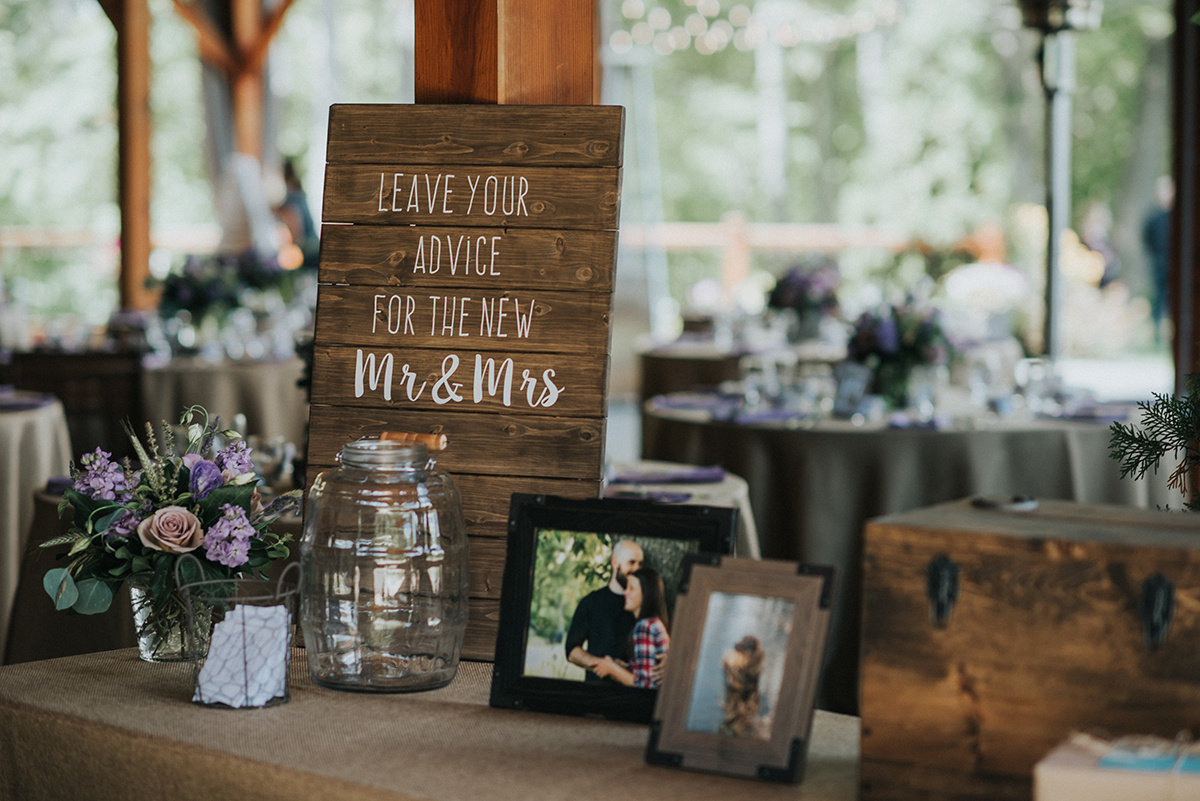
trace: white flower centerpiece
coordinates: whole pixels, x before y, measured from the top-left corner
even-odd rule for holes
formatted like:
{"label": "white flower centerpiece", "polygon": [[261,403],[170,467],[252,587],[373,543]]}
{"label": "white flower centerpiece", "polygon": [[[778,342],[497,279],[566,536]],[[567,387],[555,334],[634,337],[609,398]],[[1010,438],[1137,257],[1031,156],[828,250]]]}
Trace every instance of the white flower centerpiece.
{"label": "white flower centerpiece", "polygon": [[[141,658],[148,661],[177,661],[190,658],[185,646],[186,607],[176,585],[176,562],[185,553],[197,557],[179,565],[181,582],[259,575],[274,561],[288,557],[290,536],[271,533],[269,526],[299,502],[299,490],[283,494],[263,508],[248,444],[234,430],[221,430],[203,407],[191,406],[179,418],[187,440],[178,449],[174,429],[163,421],[161,446],[152,426],[147,422],[145,443],[127,426],[140,465],[112,461],[111,454],[99,449],[82,457],[79,466],[71,465],[72,486],[66,490],[58,514],[73,509],[72,523],[66,534],[42,543],[42,547],[69,546],[66,565],[48,570],[43,585],[58,609],[91,615],[106,611],[123,583],[129,582]],[[207,642],[207,631],[197,631],[198,642]]]}

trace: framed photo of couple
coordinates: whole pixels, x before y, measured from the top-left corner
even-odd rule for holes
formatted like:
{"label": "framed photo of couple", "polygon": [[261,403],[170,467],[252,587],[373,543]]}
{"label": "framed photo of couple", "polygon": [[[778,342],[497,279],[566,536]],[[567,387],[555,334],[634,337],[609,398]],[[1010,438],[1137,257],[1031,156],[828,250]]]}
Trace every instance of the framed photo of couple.
{"label": "framed photo of couple", "polygon": [[678,596],[671,663],[658,696],[646,753],[648,763],[794,783],[802,780],[813,718],[815,696],[829,626],[834,568],[780,561],[713,558],[709,564],[693,563]]}
{"label": "framed photo of couple", "polygon": [[588,714],[649,724],[670,652],[676,601],[692,558],[709,559],[733,553],[737,509],[608,498],[580,500],[538,495],[512,495],[499,625],[490,698],[491,706],[573,714]]}

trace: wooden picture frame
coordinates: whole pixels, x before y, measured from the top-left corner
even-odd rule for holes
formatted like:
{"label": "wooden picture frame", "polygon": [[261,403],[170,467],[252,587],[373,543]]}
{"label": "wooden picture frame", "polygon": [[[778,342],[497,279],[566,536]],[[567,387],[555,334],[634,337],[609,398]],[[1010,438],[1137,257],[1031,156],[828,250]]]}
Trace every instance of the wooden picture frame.
{"label": "wooden picture frame", "polygon": [[650,723],[658,689],[620,684],[568,663],[568,646],[579,634],[574,618],[584,597],[595,593],[622,612],[624,597],[618,602],[605,596],[619,542],[626,539],[642,551],[644,562],[662,575],[668,617],[691,558],[733,553],[737,520],[737,509],[608,498],[580,499],[515,493],[511,498],[508,540],[490,702],[492,706],[568,714],[591,714],[617,720]]}
{"label": "wooden picture frame", "polygon": [[829,627],[834,568],[770,560],[756,561],[726,557],[694,561],[678,598],[669,664],[657,702],[646,752],[647,763],[794,783],[802,780],[814,712],[816,688]]}

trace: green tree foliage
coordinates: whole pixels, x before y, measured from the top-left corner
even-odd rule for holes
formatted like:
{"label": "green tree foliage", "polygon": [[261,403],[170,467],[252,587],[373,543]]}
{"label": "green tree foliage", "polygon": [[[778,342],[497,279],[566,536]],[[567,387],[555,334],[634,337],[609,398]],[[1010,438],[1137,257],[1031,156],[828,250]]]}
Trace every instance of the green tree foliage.
{"label": "green tree foliage", "polygon": [[550,642],[562,642],[576,606],[585,595],[608,584],[611,577],[611,560],[613,545],[621,539],[628,539],[643,547],[645,565],[652,567],[663,576],[668,610],[672,611],[682,575],[683,556],[698,549],[695,542],[647,537],[627,537],[617,534],[540,529],[538,533],[533,579],[530,627],[532,633]]}

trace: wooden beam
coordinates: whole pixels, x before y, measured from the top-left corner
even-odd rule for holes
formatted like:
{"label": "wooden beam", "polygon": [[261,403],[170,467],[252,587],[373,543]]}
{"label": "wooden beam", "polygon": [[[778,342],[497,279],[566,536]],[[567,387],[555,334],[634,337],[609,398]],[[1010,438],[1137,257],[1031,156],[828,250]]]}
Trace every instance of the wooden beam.
{"label": "wooden beam", "polygon": [[263,115],[264,85],[261,70],[247,69],[243,56],[255,47],[263,30],[263,21],[260,0],[231,0],[232,26],[234,47],[239,56],[239,69],[233,77],[234,146],[236,151],[253,156],[262,161],[264,120]]}
{"label": "wooden beam", "polygon": [[590,105],[596,103],[594,79],[597,27],[594,0],[498,0],[498,102],[502,104],[563,104]]}
{"label": "wooden beam", "polygon": [[198,37],[198,48],[201,59],[223,71],[231,79],[240,69],[239,60],[226,37],[215,25],[206,11],[198,6],[198,2],[184,2],[184,0],[174,0],[175,11],[196,30]]}
{"label": "wooden beam", "polygon": [[496,103],[498,99],[497,74],[497,9],[495,0],[416,0],[414,5],[415,31],[414,97],[417,103]]}
{"label": "wooden beam", "polygon": [[245,69],[261,73],[270,45],[282,24],[284,16],[295,0],[282,0],[263,20],[260,34],[257,39],[243,56]]}
{"label": "wooden beam", "polygon": [[595,63],[597,24],[594,0],[415,0],[415,98],[417,103],[590,104],[595,102]]}
{"label": "wooden beam", "polygon": [[153,298],[144,285],[149,275],[150,229],[151,143],[150,83],[151,64],[149,43],[150,15],[146,0],[119,0],[120,12],[115,14],[115,0],[104,7],[117,26],[118,106],[119,152],[119,199],[121,212],[120,301],[121,309],[148,309],[153,307]]}

